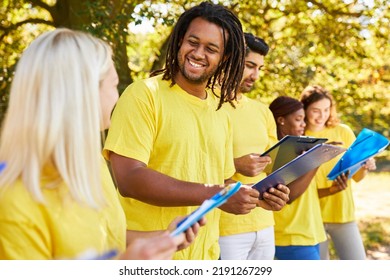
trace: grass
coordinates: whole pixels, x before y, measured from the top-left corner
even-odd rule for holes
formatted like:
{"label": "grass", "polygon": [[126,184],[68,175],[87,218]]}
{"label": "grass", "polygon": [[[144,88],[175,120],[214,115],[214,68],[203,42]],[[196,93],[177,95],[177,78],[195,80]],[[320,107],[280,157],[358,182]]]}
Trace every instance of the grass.
{"label": "grass", "polygon": [[[371,172],[363,180],[354,186],[354,195],[356,207],[356,214],[364,245],[365,246],[368,259],[383,259],[390,260],[390,172]],[[330,244],[330,253],[331,259],[337,259],[333,245],[334,244]]]}
{"label": "grass", "polygon": [[362,220],[359,221],[359,226],[362,236],[364,244],[367,250],[373,251],[381,249],[381,247],[390,247],[390,218],[372,218],[374,219]]}

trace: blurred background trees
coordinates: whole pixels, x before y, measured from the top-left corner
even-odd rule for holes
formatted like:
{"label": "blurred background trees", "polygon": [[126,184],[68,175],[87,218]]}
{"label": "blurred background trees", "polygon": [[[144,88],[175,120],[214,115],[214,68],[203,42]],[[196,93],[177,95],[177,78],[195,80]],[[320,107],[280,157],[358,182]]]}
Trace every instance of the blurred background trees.
{"label": "blurred background trees", "polygon": [[[342,121],[350,125],[358,133],[364,126],[390,137],[390,3],[386,0],[290,0],[232,0],[230,1],[212,1],[226,6],[236,13],[243,23],[244,30],[264,38],[272,48],[266,58],[266,65],[261,78],[251,96],[267,103],[279,95],[298,97],[303,88],[310,84],[320,84],[332,92],[336,100]],[[33,0],[27,1],[3,0],[0,9],[0,120],[6,109],[10,86],[16,62],[24,49],[41,32],[62,26],[87,31],[110,42],[115,51],[115,61],[120,78],[119,92],[134,80],[148,76],[149,71],[163,67],[166,43],[171,29],[179,15],[186,9],[201,2],[181,0],[155,1],[98,0],[90,1],[68,0]]]}

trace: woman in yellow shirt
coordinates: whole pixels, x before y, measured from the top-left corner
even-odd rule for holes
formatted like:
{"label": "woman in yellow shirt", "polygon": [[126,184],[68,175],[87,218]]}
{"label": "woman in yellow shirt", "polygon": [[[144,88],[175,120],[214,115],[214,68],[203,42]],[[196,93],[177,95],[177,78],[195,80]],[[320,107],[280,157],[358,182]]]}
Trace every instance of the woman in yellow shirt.
{"label": "woman in yellow shirt", "polygon": [[[291,190],[289,203],[280,211],[274,212],[275,226],[275,243],[276,247],[275,254],[275,258],[281,260],[320,260],[319,243],[325,241],[326,237],[322,222],[318,195],[316,185],[312,179],[317,169],[306,174],[289,185]],[[297,99],[285,96],[280,96],[273,101],[269,106],[275,119],[277,126],[277,132],[279,140],[287,135],[300,136],[304,134],[305,125],[305,114],[302,103]]]}
{"label": "woman in yellow shirt", "polygon": [[6,168],[2,172],[0,178],[0,259],[97,259],[114,257],[129,259],[170,259],[178,248],[187,246],[197,232],[198,224],[187,233],[188,241],[183,233],[176,238],[170,238],[168,231],[146,233],[151,237],[138,239],[126,246],[126,225],[125,216],[107,166],[101,154],[101,132],[110,126],[110,114],[118,98],[117,88],[118,78],[112,59],[112,51],[108,44],[88,34],[61,28],[40,35],[24,52],[18,63],[12,85],[8,110],[1,132],[0,162],[6,162]]}
{"label": "woman in yellow shirt", "polygon": [[[337,254],[340,259],[353,260],[357,259],[364,260],[366,256],[363,244],[355,217],[355,206],[351,188],[352,180],[348,180],[347,184],[339,185],[332,185],[332,182],[327,179],[327,175],[341,157],[341,155],[320,166],[316,174],[315,179],[317,186],[320,199],[321,212],[325,230],[332,240],[334,244]],[[301,93],[301,101],[304,105],[306,116],[306,127],[305,134],[309,136],[327,138],[329,142],[337,143],[343,147],[348,148],[354,141],[356,137],[351,129],[346,125],[340,124],[336,114],[336,110],[334,101],[330,93],[325,89],[316,85],[314,86],[309,86]],[[376,169],[375,160],[371,157],[362,168],[351,178],[355,181],[359,181],[364,178],[368,170]],[[320,244],[321,259],[329,259],[328,248],[328,242],[326,241]]]}

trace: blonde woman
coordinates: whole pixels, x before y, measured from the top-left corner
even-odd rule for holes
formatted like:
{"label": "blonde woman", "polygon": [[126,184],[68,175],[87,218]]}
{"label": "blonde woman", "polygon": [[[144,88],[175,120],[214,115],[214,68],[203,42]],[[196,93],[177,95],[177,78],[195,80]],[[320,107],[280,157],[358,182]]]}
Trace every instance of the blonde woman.
{"label": "blonde woman", "polygon": [[[169,233],[163,231],[144,234],[151,237],[147,239],[137,239],[126,248],[126,232],[125,217],[109,172],[101,154],[101,131],[108,128],[110,124],[110,114],[118,98],[117,84],[118,78],[112,59],[112,53],[109,45],[98,39],[81,32],[64,29],[56,29],[40,36],[25,50],[18,64],[12,85],[8,110],[1,133],[0,161],[7,164],[0,177],[0,259],[76,259],[85,258],[170,259],[179,246],[184,247],[189,245],[183,234],[176,238],[170,238]],[[191,239],[197,231],[198,224],[186,235]]]}

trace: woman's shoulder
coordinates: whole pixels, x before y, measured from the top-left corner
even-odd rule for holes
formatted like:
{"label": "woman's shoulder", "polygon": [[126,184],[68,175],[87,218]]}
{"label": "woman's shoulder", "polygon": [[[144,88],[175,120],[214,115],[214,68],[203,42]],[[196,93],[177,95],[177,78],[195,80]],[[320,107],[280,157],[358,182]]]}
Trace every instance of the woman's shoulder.
{"label": "woman's shoulder", "polygon": [[352,130],[349,125],[342,123],[340,123],[336,125],[335,128],[342,131],[351,131],[352,133]]}
{"label": "woman's shoulder", "polygon": [[352,143],[356,138],[356,137],[353,131],[348,125],[340,123],[341,124],[336,125],[333,132],[334,132],[334,135],[337,135],[345,144],[347,146],[351,145]]}
{"label": "woman's shoulder", "polygon": [[355,135],[353,131],[350,126],[346,125],[348,124],[338,123],[334,128],[337,132],[338,134],[342,135],[351,136],[349,137],[354,137]]}
{"label": "woman's shoulder", "polygon": [[5,215],[11,217],[15,218],[22,213],[29,215],[30,213],[31,215],[35,212],[33,209],[39,209],[39,204],[34,200],[32,196],[28,191],[26,187],[21,180],[16,180],[12,185],[6,186],[1,186],[0,191],[0,217],[4,217]]}

